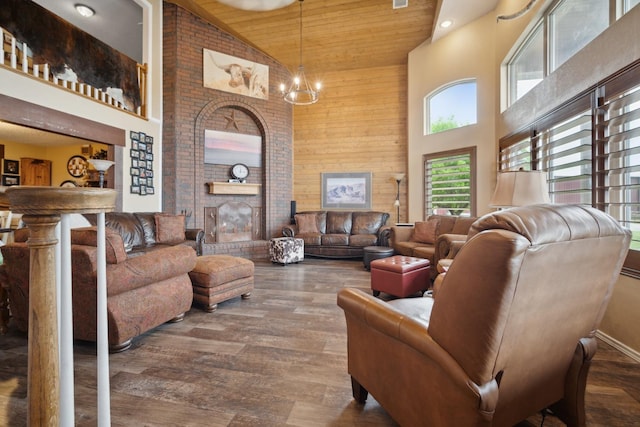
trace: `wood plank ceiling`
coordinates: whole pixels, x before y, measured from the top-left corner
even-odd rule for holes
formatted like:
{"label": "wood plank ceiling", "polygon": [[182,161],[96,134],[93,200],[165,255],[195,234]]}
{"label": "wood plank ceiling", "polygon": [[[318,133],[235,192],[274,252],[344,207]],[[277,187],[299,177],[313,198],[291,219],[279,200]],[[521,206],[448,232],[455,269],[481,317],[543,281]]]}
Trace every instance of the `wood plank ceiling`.
{"label": "wood plank ceiling", "polygon": [[[392,0],[306,0],[303,4],[302,14],[303,34],[303,53],[302,62],[309,78],[329,72],[406,64],[408,53],[431,36],[436,10],[437,0],[411,0],[406,8],[392,9]],[[214,0],[169,0],[190,11],[269,55],[283,64],[291,71],[296,71],[300,63],[299,45],[300,41],[299,1],[278,10],[263,12],[246,11],[227,6]]]}

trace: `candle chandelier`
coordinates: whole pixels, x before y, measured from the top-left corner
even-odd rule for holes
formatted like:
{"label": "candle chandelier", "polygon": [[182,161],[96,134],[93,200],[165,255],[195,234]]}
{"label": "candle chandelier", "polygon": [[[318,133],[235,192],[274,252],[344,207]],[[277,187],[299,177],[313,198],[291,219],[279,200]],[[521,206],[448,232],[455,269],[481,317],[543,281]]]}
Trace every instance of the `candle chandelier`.
{"label": "candle chandelier", "polygon": [[302,59],[302,54],[303,50],[302,45],[302,4],[304,0],[299,0],[300,10],[300,16],[299,20],[300,30],[300,40],[299,44],[300,48],[300,57],[298,71],[293,77],[292,81],[288,88],[282,82],[280,85],[280,90],[283,95],[285,101],[295,105],[308,105],[316,103],[319,98],[319,92],[321,88],[321,84],[318,82],[312,87],[309,83],[305,75]]}

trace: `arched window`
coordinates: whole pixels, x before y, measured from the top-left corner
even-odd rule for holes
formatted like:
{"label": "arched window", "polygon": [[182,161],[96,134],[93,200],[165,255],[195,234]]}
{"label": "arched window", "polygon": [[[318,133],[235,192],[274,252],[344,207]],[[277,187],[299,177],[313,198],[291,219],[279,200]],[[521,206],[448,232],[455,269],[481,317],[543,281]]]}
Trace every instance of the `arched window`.
{"label": "arched window", "polygon": [[425,97],[425,118],[424,135],[432,134],[477,123],[477,87],[475,78],[452,83],[441,87]]}

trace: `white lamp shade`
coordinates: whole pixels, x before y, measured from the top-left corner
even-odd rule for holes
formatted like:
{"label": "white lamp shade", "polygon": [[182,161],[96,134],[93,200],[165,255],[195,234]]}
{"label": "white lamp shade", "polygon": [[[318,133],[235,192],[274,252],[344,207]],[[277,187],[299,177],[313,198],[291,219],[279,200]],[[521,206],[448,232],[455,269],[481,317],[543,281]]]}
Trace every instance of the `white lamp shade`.
{"label": "white lamp shade", "polygon": [[509,171],[499,173],[496,188],[489,205],[492,207],[512,207],[546,203],[550,203],[545,173],[541,171]]}

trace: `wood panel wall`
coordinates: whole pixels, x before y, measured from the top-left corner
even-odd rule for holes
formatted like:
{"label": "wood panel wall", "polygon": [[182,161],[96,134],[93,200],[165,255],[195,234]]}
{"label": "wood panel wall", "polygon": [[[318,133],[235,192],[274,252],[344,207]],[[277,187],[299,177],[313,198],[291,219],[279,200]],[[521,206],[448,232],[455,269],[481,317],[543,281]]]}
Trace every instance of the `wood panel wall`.
{"label": "wood panel wall", "polygon": [[[397,187],[393,174],[407,171],[407,65],[333,72],[320,77],[324,87],[319,101],[315,105],[294,107],[294,185],[293,192],[298,211],[321,209],[321,174],[327,172],[372,172],[372,209],[391,213],[389,223],[397,223],[397,214],[394,205]],[[406,221],[406,178],[401,182],[400,211],[400,222]],[[308,79],[315,81],[313,70],[306,70]]]}

